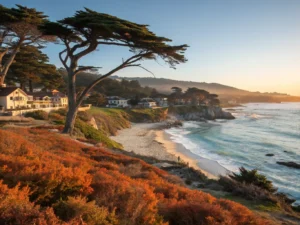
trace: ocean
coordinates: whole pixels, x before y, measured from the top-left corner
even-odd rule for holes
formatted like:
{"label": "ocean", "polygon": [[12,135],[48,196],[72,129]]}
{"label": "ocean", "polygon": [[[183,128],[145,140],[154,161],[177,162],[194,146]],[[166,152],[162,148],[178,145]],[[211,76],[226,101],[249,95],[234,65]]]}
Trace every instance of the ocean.
{"label": "ocean", "polygon": [[[188,150],[197,155],[217,162],[222,166],[231,171],[237,172],[239,167],[243,166],[248,169],[257,169],[260,173],[265,175],[272,181],[279,191],[287,194],[296,199],[296,203],[300,205],[300,170],[276,164],[277,161],[292,161],[300,164],[300,103],[251,103],[243,105],[245,107],[236,107],[230,112],[237,118],[234,120],[221,120],[205,122],[184,122],[183,126],[179,128],[172,128],[165,131],[171,135],[171,139],[175,142],[182,144]],[[266,154],[274,154],[273,158],[266,156]]]}

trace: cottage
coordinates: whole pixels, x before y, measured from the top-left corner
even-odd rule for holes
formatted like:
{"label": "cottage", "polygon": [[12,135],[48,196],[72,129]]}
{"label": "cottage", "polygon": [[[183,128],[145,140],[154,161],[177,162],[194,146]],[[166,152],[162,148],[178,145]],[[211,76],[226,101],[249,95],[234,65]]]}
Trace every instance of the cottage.
{"label": "cottage", "polygon": [[116,96],[110,96],[106,98],[108,103],[106,106],[106,107],[113,108],[125,108],[129,107],[128,101],[130,100],[126,99]]}
{"label": "cottage", "polygon": [[30,108],[30,106],[28,103],[28,96],[24,91],[17,87],[1,87],[0,90],[0,109],[6,111],[4,110],[22,109],[26,108]]}
{"label": "cottage", "polygon": [[143,98],[143,100],[142,98],[138,104],[138,106],[145,108],[150,108],[157,107],[157,105],[156,101],[151,98]]}
{"label": "cottage", "polygon": [[162,98],[156,98],[152,99],[155,100],[155,101],[157,105],[157,106],[164,107],[168,107],[168,99],[166,98],[160,97]]}
{"label": "cottage", "polygon": [[32,108],[40,108],[59,107],[66,107],[68,104],[68,99],[66,95],[62,93],[57,90],[53,90],[50,92],[36,92],[26,93],[30,96],[32,96],[32,100],[30,103],[32,104]]}

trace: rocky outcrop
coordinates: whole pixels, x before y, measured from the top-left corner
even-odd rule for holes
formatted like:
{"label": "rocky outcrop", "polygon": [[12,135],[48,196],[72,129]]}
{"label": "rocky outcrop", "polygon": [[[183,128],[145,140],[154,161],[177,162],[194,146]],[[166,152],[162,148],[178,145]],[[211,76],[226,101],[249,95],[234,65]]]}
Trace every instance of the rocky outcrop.
{"label": "rocky outcrop", "polygon": [[210,111],[211,114],[212,112],[211,118],[214,119],[235,119],[235,117],[229,112],[225,111],[220,107],[208,107],[207,110],[207,116],[211,116],[210,115],[208,111]]}
{"label": "rocky outcrop", "polygon": [[300,164],[293,162],[279,162],[281,161],[277,162],[277,164],[282,165],[293,168],[300,169]]}
{"label": "rocky outcrop", "polygon": [[90,120],[89,122],[88,120],[88,124],[92,126],[96,129],[98,130],[98,127],[96,121],[94,117],[93,116]]}
{"label": "rocky outcrop", "polygon": [[230,112],[224,111],[223,111],[221,107],[215,107],[217,106],[211,107],[205,107],[185,106],[180,106],[176,107],[172,107],[172,109],[169,109],[170,115],[177,118],[178,120],[193,121],[203,121],[207,120],[224,119],[235,119],[235,118]]}

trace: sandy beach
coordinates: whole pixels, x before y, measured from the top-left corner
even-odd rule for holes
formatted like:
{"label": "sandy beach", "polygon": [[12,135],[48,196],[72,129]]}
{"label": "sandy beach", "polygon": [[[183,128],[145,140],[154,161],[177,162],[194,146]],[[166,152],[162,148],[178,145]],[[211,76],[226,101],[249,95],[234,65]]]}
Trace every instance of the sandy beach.
{"label": "sandy beach", "polygon": [[171,136],[162,129],[166,126],[164,122],[161,123],[146,123],[132,124],[131,128],[124,129],[120,131],[117,136],[112,136],[111,138],[116,141],[122,144],[125,150],[131,152],[131,151],[137,154],[154,157],[160,160],[178,161],[178,157],[180,157],[180,160],[188,164],[189,166],[202,171],[206,176],[210,178],[215,179],[220,175],[224,175],[230,171],[227,170],[216,162],[199,156],[186,149],[182,144],[172,141]]}

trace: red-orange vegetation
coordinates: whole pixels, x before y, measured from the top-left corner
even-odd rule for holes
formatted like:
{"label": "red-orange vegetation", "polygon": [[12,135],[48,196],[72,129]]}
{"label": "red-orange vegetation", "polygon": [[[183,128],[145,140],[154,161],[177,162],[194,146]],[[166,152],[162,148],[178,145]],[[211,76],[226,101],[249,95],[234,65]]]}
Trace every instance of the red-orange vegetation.
{"label": "red-orange vegetation", "polygon": [[55,225],[56,224],[61,224],[59,220],[55,215],[52,208],[49,207],[42,209],[37,205],[29,201],[30,190],[28,187],[20,188],[19,184],[14,187],[15,188],[10,188],[1,181],[0,182],[0,224],[18,224],[22,225],[33,224],[42,225],[51,224]]}
{"label": "red-orange vegetation", "polygon": [[167,224],[174,225],[211,224],[225,224],[236,225],[240,224],[253,225],[269,224],[269,222],[258,217],[245,207],[234,202],[215,198],[208,194],[199,191],[187,189],[178,178],[135,158],[113,153],[101,148],[89,147],[68,137],[39,128],[29,129],[15,128],[7,130],[0,130],[0,223],[5,220],[12,224],[101,224],[106,225],[113,224],[152,225]]}

